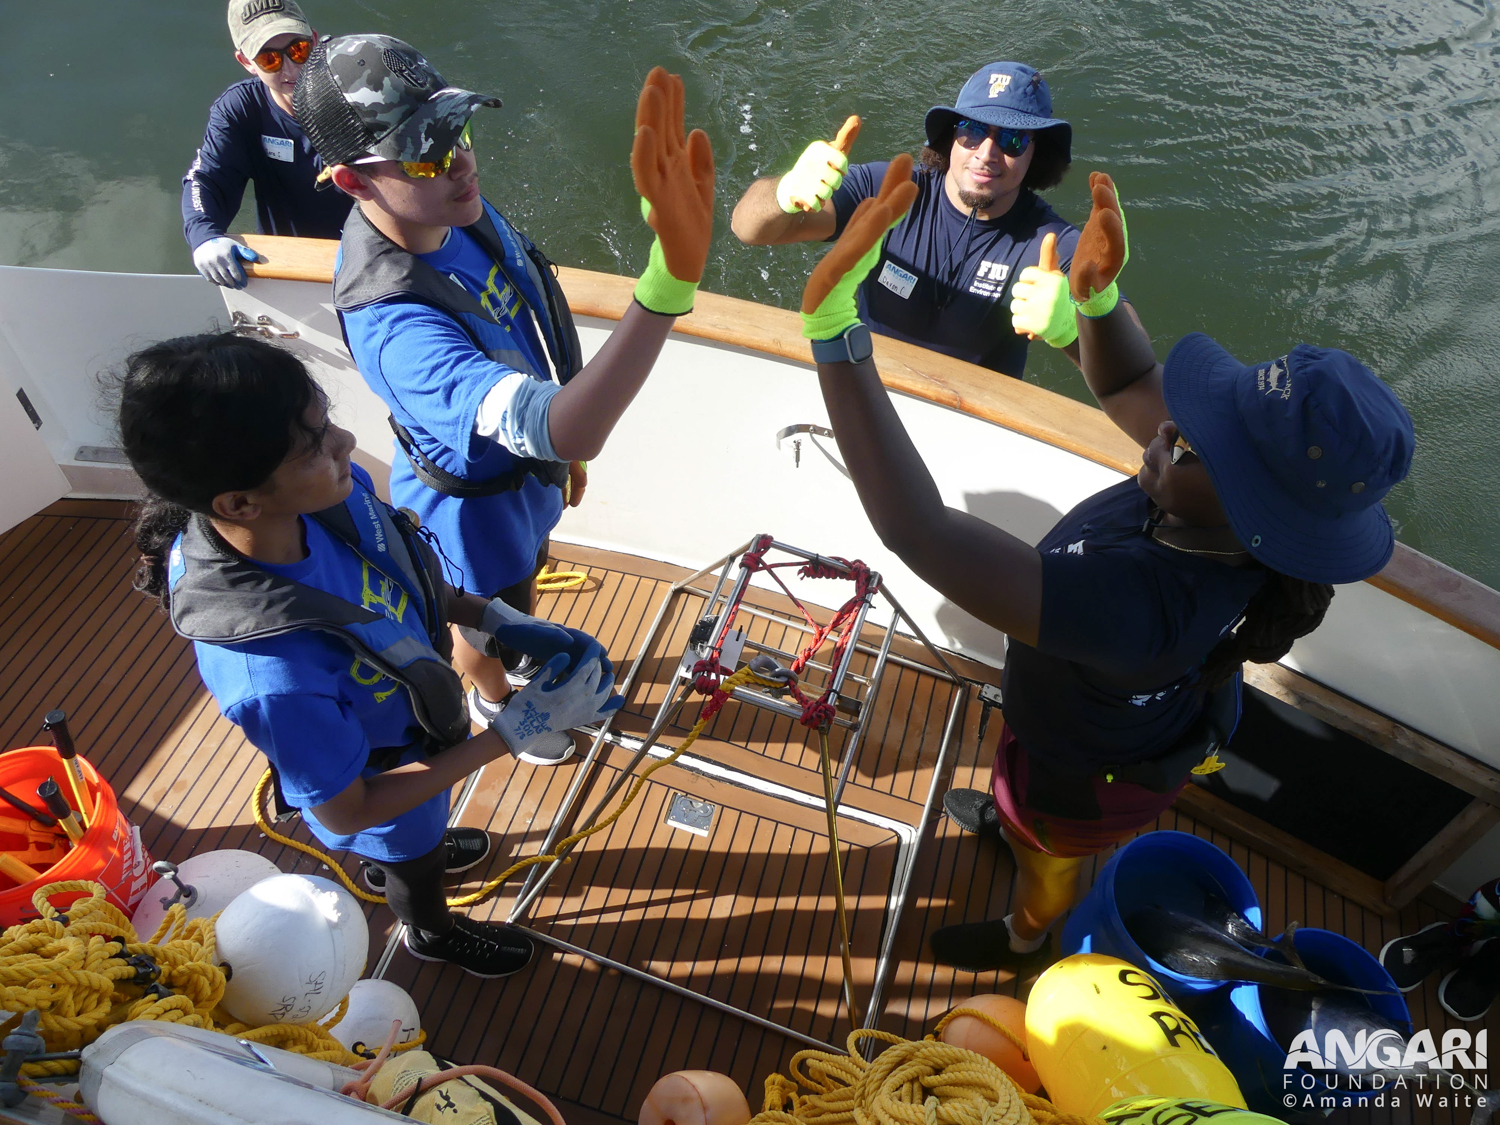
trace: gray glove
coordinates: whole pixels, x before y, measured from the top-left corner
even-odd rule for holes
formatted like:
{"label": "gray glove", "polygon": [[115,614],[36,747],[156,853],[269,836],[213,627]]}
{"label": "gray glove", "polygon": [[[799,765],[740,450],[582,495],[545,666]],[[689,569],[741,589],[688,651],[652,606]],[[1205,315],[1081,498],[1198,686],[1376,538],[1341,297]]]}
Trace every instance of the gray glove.
{"label": "gray glove", "polygon": [[509,697],[505,706],[490,723],[491,729],[500,736],[516,755],[522,755],[531,744],[547,734],[566,730],[606,718],[623,705],[623,698],[613,694],[614,676],[605,671],[598,657],[590,658],[569,675],[564,675],[569,663],[568,653],[560,652],[545,663],[527,686]]}
{"label": "gray glove", "polygon": [[253,262],[262,260],[254,249],[226,236],[220,236],[201,243],[193,252],[193,260],[195,267],[204,278],[221,286],[238,289],[244,288],[247,283],[247,278],[240,264],[241,260]]}

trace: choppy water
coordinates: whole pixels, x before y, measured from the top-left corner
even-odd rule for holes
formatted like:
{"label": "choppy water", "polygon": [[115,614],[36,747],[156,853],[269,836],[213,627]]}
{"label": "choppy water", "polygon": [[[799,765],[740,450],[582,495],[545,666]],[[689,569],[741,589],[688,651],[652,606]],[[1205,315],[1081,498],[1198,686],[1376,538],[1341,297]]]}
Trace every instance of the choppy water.
{"label": "choppy water", "polygon": [[[561,263],[634,274],[648,246],[627,171],[634,101],[644,71],[659,62],[687,78],[690,122],[708,130],[719,162],[721,224],[706,287],[793,308],[816,248],[746,249],[728,233],[728,210],[752,177],[784,170],[804,144],[858,111],[867,121],[855,155],[874,159],[919,144],[926,107],[949,100],[972,69],[999,56],[1032,62],[1048,76],[1059,113],[1074,123],[1074,172],[1049,198],[1061,213],[1082,223],[1089,168],[1115,174],[1130,218],[1133,257],[1123,280],[1163,354],[1181,333],[1203,328],[1247,361],[1270,357],[1300,339],[1350,349],[1391,382],[1418,422],[1416,468],[1388,503],[1405,542],[1500,587],[1500,80],[1494,7],[1465,0],[1180,0],[1015,0],[1005,5],[813,0],[780,6],[758,0],[558,0],[548,3],[305,0],[320,31],[382,31],[413,41],[452,82],[503,96],[505,109],[481,112],[477,131],[485,193]],[[178,212],[179,177],[192,156],[212,98],[237,78],[219,0],[54,0],[32,6],[8,2],[0,58],[0,262],[91,269],[189,272]],[[1033,349],[1033,378],[1079,398],[1086,392],[1068,363]]]}

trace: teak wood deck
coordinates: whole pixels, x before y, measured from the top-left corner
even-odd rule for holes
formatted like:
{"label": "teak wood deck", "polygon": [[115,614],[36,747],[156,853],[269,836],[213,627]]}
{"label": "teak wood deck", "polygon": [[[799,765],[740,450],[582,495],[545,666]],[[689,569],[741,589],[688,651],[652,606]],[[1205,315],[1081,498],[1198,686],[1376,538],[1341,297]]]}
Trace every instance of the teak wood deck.
{"label": "teak wood deck", "polygon": [[[63,500],[0,537],[0,747],[33,745],[47,710],[65,708],[79,749],[111,781],[154,858],[179,860],[208,849],[241,847],[262,852],[286,871],[318,872],[319,864],[258,834],[247,806],[264,761],[220,713],[198,678],[191,650],[152,604],[129,587],[135,560],[124,503]],[[819,1040],[841,1044],[846,1028],[823,812],[672,765],[656,772],[627,816],[580,847],[537,903],[527,923],[538,931],[724,1000]],[[534,966],[506,981],[485,981],[393,951],[384,974],[414,995],[434,1053],[506,1068],[553,1097],[573,1125],[633,1120],[651,1083],[673,1069],[715,1069],[734,1075],[758,1108],[764,1076],[785,1066],[800,1042],[541,943]],[[879,818],[915,823],[929,782],[953,685],[907,666],[891,666],[843,801],[874,815],[868,822],[841,819],[859,1001],[867,998],[898,838]],[[964,835],[939,814],[920,852],[880,1027],[918,1038],[956,1001],[986,991],[1026,996],[1027,985],[1002,974],[971,976],[932,963],[924,935],[943,924],[1005,914],[1015,876],[1009,856],[995,843]],[[1389,917],[1365,908],[1234,838],[1206,826],[1178,806],[1155,824],[1200,835],[1228,851],[1255,884],[1273,934],[1289,922],[1338,930],[1374,952],[1389,938],[1445,917],[1445,903],[1430,895]],[[539,613],[598,635],[623,675],[679,568],[628,556],[558,544],[552,566],[588,572],[585,588],[543,596]],[[460,822],[489,829],[496,849],[468,886],[536,850],[580,758],[557,769],[539,769],[505,758],[486,767],[464,806]],[[821,793],[815,742],[793,721],[730,702],[691,753],[805,794]],[[684,597],[674,608],[619,722],[626,733],[642,734],[665,691],[701,602]],[[1001,724],[993,717],[980,747],[978,704],[966,709],[952,785],[984,787]],[[666,803],[679,791],[717,806],[706,838],[666,824]],[[1450,1026],[1431,981],[1407,997],[1415,1024],[1438,1033]],[[370,908],[372,971],[394,923],[385,907]],[[504,919],[520,886],[519,878],[472,912]],[[609,747],[585,797],[597,795],[628,755]],[[1412,1121],[1409,1110],[1357,1110],[1349,1120]],[[663,739],[675,745],[698,715],[692,701]],[[753,636],[787,646],[775,620],[756,619]],[[958,673],[977,682],[997,676],[992,669],[955,659]],[[1429,1111],[1415,1117],[1441,1123],[1468,1121],[1469,1110]],[[771,612],[786,608],[778,598],[753,594]],[[921,651],[898,640],[894,650],[919,660]]]}

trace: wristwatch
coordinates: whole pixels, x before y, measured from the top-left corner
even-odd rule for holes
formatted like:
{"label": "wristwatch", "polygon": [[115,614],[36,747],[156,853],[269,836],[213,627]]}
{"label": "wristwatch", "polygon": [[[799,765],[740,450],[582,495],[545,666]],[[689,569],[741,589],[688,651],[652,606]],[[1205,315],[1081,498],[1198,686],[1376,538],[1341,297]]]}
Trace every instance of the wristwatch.
{"label": "wristwatch", "polygon": [[810,342],[814,362],[821,363],[849,362],[855,363],[870,359],[873,354],[873,342],[869,328],[862,322],[857,322],[840,335],[831,340]]}

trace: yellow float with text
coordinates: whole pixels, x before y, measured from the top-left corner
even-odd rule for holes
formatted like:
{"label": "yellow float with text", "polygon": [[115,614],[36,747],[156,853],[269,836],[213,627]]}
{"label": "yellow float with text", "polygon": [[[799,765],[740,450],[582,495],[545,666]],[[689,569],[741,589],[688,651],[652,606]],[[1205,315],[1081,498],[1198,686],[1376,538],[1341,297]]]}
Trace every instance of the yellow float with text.
{"label": "yellow float with text", "polygon": [[1122,1099],[1142,1095],[1203,1101],[1242,1109],[1246,1106],[1233,1075],[1211,1048],[1191,1019],[1173,1005],[1152,976],[1125,961],[1099,954],[1078,954],[1059,961],[1037,979],[1026,1004],[1026,1030],[1030,1059],[1056,1108],[1066,1113],[1095,1116]]}
{"label": "yellow float with text", "polygon": [[1124,1099],[1108,1107],[1099,1115],[1106,1125],[1197,1125],[1201,1122],[1210,1122],[1214,1125],[1284,1125],[1279,1119],[1252,1111],[1201,1100],[1144,1095]]}

